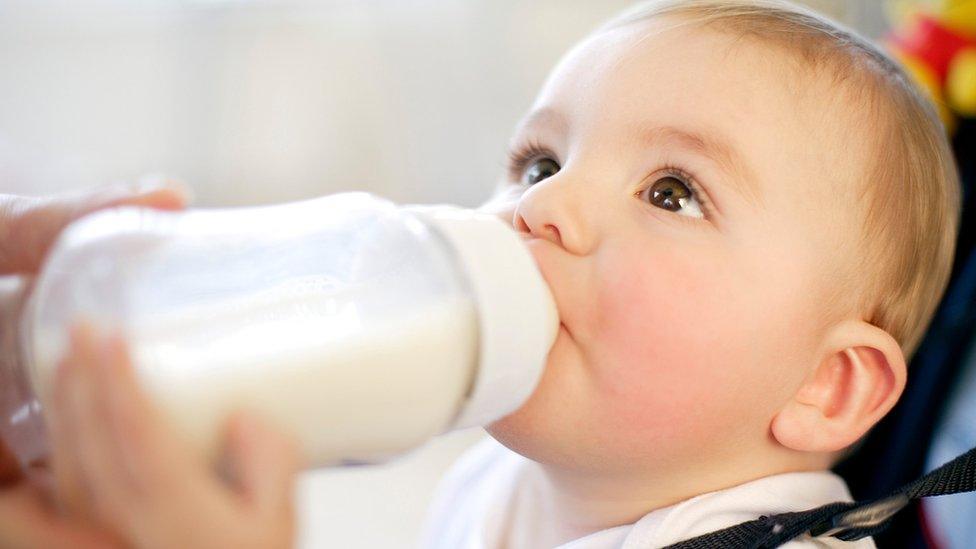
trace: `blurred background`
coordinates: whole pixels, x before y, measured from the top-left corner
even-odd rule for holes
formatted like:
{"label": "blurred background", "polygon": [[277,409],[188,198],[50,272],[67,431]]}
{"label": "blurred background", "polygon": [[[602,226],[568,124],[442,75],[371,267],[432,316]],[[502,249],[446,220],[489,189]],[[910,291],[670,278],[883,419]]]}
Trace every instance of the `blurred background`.
{"label": "blurred background", "polygon": [[[0,193],[41,194],[132,179],[153,171],[179,176],[193,187],[198,206],[231,206],[289,201],[347,190],[365,190],[402,202],[447,202],[473,207],[489,196],[502,169],[508,136],[559,56],[601,22],[632,2],[621,0],[326,0],[322,1],[198,0],[57,1],[0,0]],[[298,490],[302,547],[409,547],[414,543],[436,481],[452,460],[482,434],[473,430],[447,436],[394,463],[379,467],[306,473]],[[885,31],[886,20],[879,0],[812,0],[807,3],[877,38]]]}

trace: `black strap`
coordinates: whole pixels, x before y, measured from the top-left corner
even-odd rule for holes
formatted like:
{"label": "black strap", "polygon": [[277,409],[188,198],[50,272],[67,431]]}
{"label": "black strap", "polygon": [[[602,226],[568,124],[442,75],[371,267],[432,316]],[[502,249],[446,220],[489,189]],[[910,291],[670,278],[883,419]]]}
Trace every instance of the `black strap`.
{"label": "black strap", "polygon": [[827,536],[847,541],[852,541],[877,534],[887,527],[893,515],[914,499],[964,492],[976,491],[976,447],[884,498],[862,502],[840,502],[828,504],[811,510],[767,516],[671,545],[666,549],[710,549],[719,547],[733,549],[755,549],[776,547],[806,533],[814,537]]}

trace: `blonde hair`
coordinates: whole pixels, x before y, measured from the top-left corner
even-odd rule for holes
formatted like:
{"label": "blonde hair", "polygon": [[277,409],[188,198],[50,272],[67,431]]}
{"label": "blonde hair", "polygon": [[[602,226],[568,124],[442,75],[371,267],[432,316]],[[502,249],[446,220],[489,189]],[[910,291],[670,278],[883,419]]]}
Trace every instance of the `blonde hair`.
{"label": "blonde hair", "polygon": [[868,275],[860,284],[863,291],[857,304],[869,322],[885,330],[897,340],[907,358],[913,354],[923,336],[946,287],[951,270],[958,224],[960,197],[958,175],[942,124],[933,106],[895,61],[856,33],[812,11],[777,0],[656,0],[639,4],[601,27],[598,32],[658,17],[674,17],[685,23],[734,32],[782,47],[816,69],[830,69],[837,83],[846,83],[857,92],[866,91],[863,107],[877,122],[875,129],[876,159],[868,169],[869,182],[862,191],[867,210],[863,220],[861,263],[855,268]]}

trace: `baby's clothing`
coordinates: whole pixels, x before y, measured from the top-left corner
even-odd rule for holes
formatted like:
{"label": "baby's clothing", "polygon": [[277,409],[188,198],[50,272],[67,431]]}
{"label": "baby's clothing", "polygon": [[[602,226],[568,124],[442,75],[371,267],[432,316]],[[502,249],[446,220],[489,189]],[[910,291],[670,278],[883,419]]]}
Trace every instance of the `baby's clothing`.
{"label": "baby's clothing", "polygon": [[[534,538],[533,525],[539,524],[541,503],[533,488],[528,459],[508,449],[489,437],[464,454],[443,479],[429,513],[420,546],[426,549],[543,549]],[[770,514],[806,510],[837,501],[852,501],[844,480],[829,471],[781,474],[763,478],[724,490],[700,495],[674,505],[652,511],[635,523],[606,529],[560,545],[558,549],[643,549],[658,548]],[[869,538],[853,542],[845,542],[832,538],[811,538],[806,535],[783,546],[789,549],[815,548],[874,549],[876,544]]]}

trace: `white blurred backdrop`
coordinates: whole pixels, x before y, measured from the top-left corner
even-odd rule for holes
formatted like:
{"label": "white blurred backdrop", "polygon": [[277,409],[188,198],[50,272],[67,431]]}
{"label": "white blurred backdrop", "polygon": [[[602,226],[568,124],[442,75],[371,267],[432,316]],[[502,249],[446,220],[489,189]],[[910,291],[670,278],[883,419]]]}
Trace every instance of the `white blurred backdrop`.
{"label": "white blurred backdrop", "polygon": [[[402,202],[447,202],[473,207],[488,197],[502,168],[508,136],[559,55],[600,22],[631,3],[625,0],[329,0],[323,1],[195,0],[0,0],[0,193],[41,194],[132,179],[153,171],[179,176],[194,188],[197,206],[226,206],[281,202],[348,190],[365,190]],[[437,478],[456,455],[483,434],[471,431],[445,437],[393,464],[378,468],[311,472],[302,477],[299,492],[301,547],[412,547]],[[885,26],[880,0],[809,0],[811,4],[877,37]]]}

